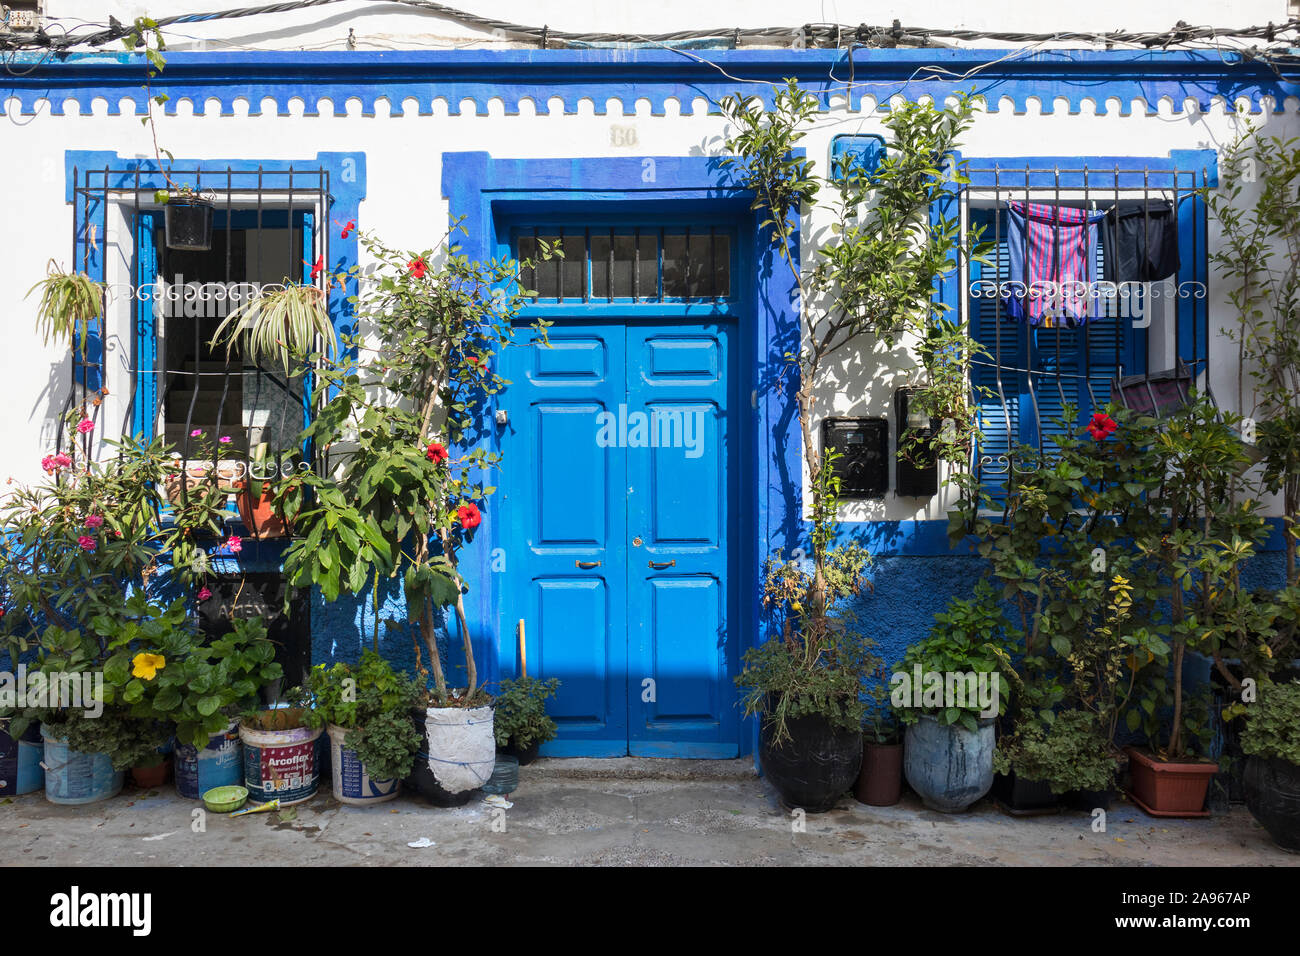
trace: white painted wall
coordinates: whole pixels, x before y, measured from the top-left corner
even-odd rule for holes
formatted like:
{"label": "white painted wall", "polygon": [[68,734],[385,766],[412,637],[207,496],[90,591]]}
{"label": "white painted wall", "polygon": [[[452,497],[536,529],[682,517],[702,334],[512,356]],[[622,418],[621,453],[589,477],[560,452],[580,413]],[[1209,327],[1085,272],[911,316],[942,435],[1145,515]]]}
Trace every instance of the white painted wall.
{"label": "white painted wall", "polygon": [[[726,127],[721,117],[705,115],[702,102],[669,106],[666,116],[651,116],[643,101],[635,115],[596,116],[589,101],[570,117],[524,102],[519,115],[506,117],[498,101],[487,116],[448,116],[445,102],[436,101],[433,116],[419,116],[412,103],[404,116],[393,116],[381,100],[374,116],[361,116],[358,102],[349,103],[349,115],[304,116],[301,102],[291,102],[289,116],[278,116],[270,104],[261,116],[249,116],[247,103],[237,103],[234,115],[194,116],[189,102],[180,102],[178,115],[159,119],[159,134],[168,149],[181,158],[245,156],[264,159],[304,159],[324,150],[366,150],[368,158],[367,198],[361,208],[361,225],[382,233],[388,243],[424,249],[443,233],[447,212],[442,199],[440,157],[447,150],[485,150],[499,157],[679,155],[720,150]],[[0,380],[5,384],[6,412],[0,419],[0,478],[34,479],[53,436],[53,416],[65,398],[70,376],[66,354],[42,345],[33,325],[34,304],[23,295],[43,273],[50,258],[69,264],[72,210],[64,201],[63,156],[66,149],[112,149],[125,156],[153,154],[148,131],[134,115],[110,116],[102,98],[86,116],[69,103],[69,116],[51,116],[48,107],[29,117],[11,112],[0,120],[0,182],[7,183],[0,243],[0,315],[5,319],[6,347],[0,351]],[[1232,137],[1237,117],[1220,102],[1209,112],[1174,113],[1166,102],[1157,115],[1098,114],[1087,102],[1078,114],[1039,115],[1035,106],[1019,116],[1009,109],[981,116],[963,144],[965,156],[1114,154],[1119,155],[1166,155],[1170,149],[1220,148]],[[899,357],[876,357],[869,349],[838,372],[838,387],[823,392],[822,413],[890,416],[893,388],[906,377],[907,363]],[[833,134],[880,130],[880,113],[836,109],[823,116],[805,142],[810,155],[825,163]],[[941,496],[919,511],[891,496],[882,502],[846,505],[845,519],[942,518],[950,503]],[[1214,391],[1225,401],[1236,393],[1235,364],[1223,342],[1214,358]],[[109,361],[113,411],[120,418],[128,379],[119,362]],[[120,219],[101,240],[122,247],[121,262],[129,255],[129,238]],[[636,127],[636,147],[611,146],[613,124]],[[1294,115],[1265,119],[1271,130],[1295,136],[1297,121]],[[805,236],[815,235],[826,223],[813,218],[805,227]],[[1222,325],[1226,314],[1220,303],[1211,324]]]}

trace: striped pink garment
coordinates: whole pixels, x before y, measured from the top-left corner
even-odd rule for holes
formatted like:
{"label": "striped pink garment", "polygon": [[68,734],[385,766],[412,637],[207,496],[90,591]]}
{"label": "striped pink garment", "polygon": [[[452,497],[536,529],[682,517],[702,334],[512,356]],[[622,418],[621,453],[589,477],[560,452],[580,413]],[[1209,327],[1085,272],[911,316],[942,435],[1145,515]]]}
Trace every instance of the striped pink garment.
{"label": "striped pink garment", "polygon": [[1082,325],[1095,315],[1089,291],[1097,279],[1096,264],[1100,238],[1098,226],[1106,212],[1087,213],[1084,209],[1040,203],[1008,202],[1008,285],[1004,283],[1003,294],[1010,317],[1025,319],[1024,301],[1027,297],[1029,325],[1053,327],[1063,324],[1070,327]]}

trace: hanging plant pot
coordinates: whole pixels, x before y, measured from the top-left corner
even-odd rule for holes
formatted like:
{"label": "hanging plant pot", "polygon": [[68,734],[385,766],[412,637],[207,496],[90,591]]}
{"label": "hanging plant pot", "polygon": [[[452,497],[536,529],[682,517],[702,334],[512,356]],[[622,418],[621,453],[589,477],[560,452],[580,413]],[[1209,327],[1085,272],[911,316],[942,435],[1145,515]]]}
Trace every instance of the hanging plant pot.
{"label": "hanging plant pot", "polygon": [[1203,808],[1210,781],[1219,770],[1214,762],[1197,760],[1163,761],[1144,748],[1128,747],[1126,751],[1130,757],[1131,788],[1128,795],[1148,814],[1159,817],[1207,817],[1210,812]]}
{"label": "hanging plant pot", "polygon": [[277,509],[275,492],[269,481],[244,481],[237,482],[236,503],[241,520],[253,538],[260,540],[286,537],[292,533],[291,525]]}
{"label": "hanging plant pot", "polygon": [[206,251],[211,248],[212,240],[214,203],[212,199],[190,194],[170,194],[165,207],[165,242],[168,249],[198,251]]}
{"label": "hanging plant pot", "polygon": [[776,788],[783,803],[790,808],[800,808],[812,814],[832,810],[843,794],[852,788],[860,770],[863,753],[860,731],[841,729],[819,714],[787,719],[788,738],[776,745],[773,722],[763,717],[760,735],[760,759],[763,771]]}
{"label": "hanging plant pot", "polygon": [[1251,814],[1266,830],[1278,846],[1291,852],[1300,852],[1300,767],[1280,759],[1252,756],[1247,759],[1243,779],[1246,804]]}

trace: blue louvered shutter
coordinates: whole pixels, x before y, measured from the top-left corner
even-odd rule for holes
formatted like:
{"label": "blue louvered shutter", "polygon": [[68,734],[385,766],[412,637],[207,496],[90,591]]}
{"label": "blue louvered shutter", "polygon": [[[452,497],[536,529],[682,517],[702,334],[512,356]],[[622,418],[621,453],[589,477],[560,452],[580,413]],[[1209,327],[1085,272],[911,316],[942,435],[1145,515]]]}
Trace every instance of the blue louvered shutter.
{"label": "blue louvered shutter", "polygon": [[[983,435],[980,455],[996,460],[1024,444],[1051,453],[1052,436],[1063,432],[1064,405],[1074,405],[1082,423],[1109,402],[1111,382],[1121,364],[1126,374],[1135,370],[1135,335],[1130,318],[1103,315],[1076,329],[1032,328],[1012,318],[994,296],[982,295],[970,299],[971,332],[990,354],[971,370]],[[1000,282],[1007,278],[1008,254],[1005,220],[994,223],[994,210],[975,210],[972,223],[985,226],[983,240],[993,243],[988,266],[972,266],[972,289],[980,279]],[[997,498],[1004,478],[996,466],[984,469],[986,491]],[[1104,249],[1096,247],[1097,275],[1102,275]]]}

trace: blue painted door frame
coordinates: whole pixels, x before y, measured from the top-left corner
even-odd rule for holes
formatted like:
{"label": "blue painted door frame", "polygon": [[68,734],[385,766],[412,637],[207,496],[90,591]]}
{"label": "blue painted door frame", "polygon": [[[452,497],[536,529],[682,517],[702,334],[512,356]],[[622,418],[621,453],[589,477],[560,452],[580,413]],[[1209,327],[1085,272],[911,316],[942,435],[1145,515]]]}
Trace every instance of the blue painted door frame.
{"label": "blue painted door frame", "polygon": [[[460,250],[473,260],[509,255],[511,224],[526,221],[541,223],[597,215],[599,209],[626,222],[664,221],[664,216],[736,222],[744,269],[736,275],[737,288],[746,296],[745,304],[639,305],[638,316],[687,322],[735,315],[735,453],[733,474],[735,511],[725,521],[736,537],[729,575],[735,596],[736,620],[728,623],[732,673],[744,651],[766,637],[759,615],[760,569],[764,555],[779,547],[788,553],[801,540],[800,489],[801,475],[794,400],[798,387],[797,370],[787,365],[785,355],[797,348],[798,324],[787,268],[777,257],[750,206],[753,196],[734,182],[714,157],[644,157],[556,159],[495,159],[483,152],[443,154],[442,183],[451,216],[461,225]],[[479,639],[480,668],[489,683],[517,674],[516,621],[503,616],[510,557],[496,542],[508,540],[508,530],[497,527],[491,500],[483,523],[494,546],[479,549],[473,566],[462,565],[470,586],[468,614]],[[756,736],[755,722],[738,720],[738,752],[751,752]],[[589,302],[584,313],[592,321],[616,316],[621,306]],[[485,428],[479,442],[483,448],[501,450],[501,426]],[[534,313],[555,319],[561,307],[538,305]],[[503,468],[527,467],[527,463],[504,461]],[[485,414],[492,417],[500,406],[495,399]],[[791,245],[797,262],[798,232]],[[500,476],[484,476],[495,485]]]}

